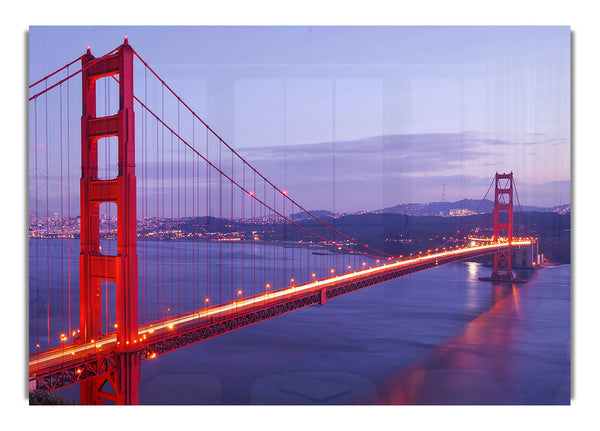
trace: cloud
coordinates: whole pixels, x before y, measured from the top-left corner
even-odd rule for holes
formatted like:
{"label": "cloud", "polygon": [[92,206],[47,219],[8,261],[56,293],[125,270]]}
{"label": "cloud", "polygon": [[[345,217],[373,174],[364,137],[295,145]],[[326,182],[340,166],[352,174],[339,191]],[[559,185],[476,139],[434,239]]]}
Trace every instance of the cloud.
{"label": "cloud", "polygon": [[[501,170],[510,160],[505,160],[507,153],[514,157],[530,157],[532,145],[547,142],[540,139],[529,139],[523,143],[529,150],[525,150],[514,142],[487,138],[476,132],[459,133],[401,134],[366,137],[361,139],[331,142],[253,147],[239,149],[239,153],[276,184],[281,184],[303,196],[310,205],[325,209],[348,210],[369,209],[409,202],[425,202],[441,200],[442,188],[445,184],[447,200],[471,199],[483,198],[496,170]],[[561,203],[569,197],[565,193],[549,192],[551,186],[538,188],[538,194],[524,182],[522,188],[528,204],[545,205],[549,206]]]}
{"label": "cloud", "polygon": [[451,151],[468,151],[480,147],[484,140],[474,139],[471,133],[432,134],[386,135],[370,137],[360,139],[332,142],[333,141],[303,144],[262,146],[243,148],[242,150],[248,157],[265,158],[299,157],[308,155],[327,154],[334,152],[338,155],[350,154],[355,155],[372,155],[373,151],[384,152],[393,152],[395,156],[400,157],[405,156],[407,149],[411,152],[428,153],[435,153]]}
{"label": "cloud", "polygon": [[384,135],[344,141],[303,144],[254,147],[239,149],[240,153],[249,161],[263,166],[276,165],[283,162],[291,169],[301,168],[319,175],[328,170],[337,169],[336,175],[346,171],[351,171],[353,175],[370,176],[378,176],[383,166],[394,164],[397,168],[390,171],[401,171],[407,174],[429,174],[440,171],[448,172],[463,168],[466,163],[476,162],[489,155],[489,145],[505,144],[504,142],[487,140],[479,137],[473,131],[464,133]]}

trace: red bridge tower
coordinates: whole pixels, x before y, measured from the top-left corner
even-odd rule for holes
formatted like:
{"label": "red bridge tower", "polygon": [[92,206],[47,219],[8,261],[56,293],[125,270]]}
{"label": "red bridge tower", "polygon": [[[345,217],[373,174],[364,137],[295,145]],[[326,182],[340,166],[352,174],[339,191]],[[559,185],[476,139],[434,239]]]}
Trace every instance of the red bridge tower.
{"label": "red bridge tower", "polygon": [[[102,336],[102,281],[116,284],[116,350],[119,366],[117,370],[81,383],[81,404],[103,404],[105,399],[120,404],[138,404],[140,368],[137,356],[133,350],[138,337],[138,287],[137,250],[135,152],[133,96],[133,51],[126,39],[115,54],[95,59],[88,48],[87,54],[82,58],[82,105],[81,134],[82,139],[81,210],[80,297],[80,330],[82,343],[97,340]],[[104,117],[96,117],[96,81],[100,78],[118,75],[119,89],[119,109],[116,114]],[[115,203],[117,207],[117,255],[101,254],[99,213],[100,205],[107,202]],[[98,176],[98,140],[112,136],[118,137],[118,174],[116,178],[100,180]],[[114,393],[103,391],[107,382]]]}
{"label": "red bridge tower", "polygon": [[[503,174],[496,173],[495,180],[494,222],[494,227],[493,242],[499,241],[501,231],[506,232],[506,236],[509,246],[512,242],[513,224],[513,173]],[[512,251],[510,246],[509,248],[498,252],[494,255],[494,265],[492,274],[492,278],[503,280],[510,280],[513,278],[512,267]]]}
{"label": "red bridge tower", "polygon": [[495,178],[494,222],[493,242],[497,242],[501,237],[501,233],[505,233],[509,247],[503,250],[498,250],[494,256],[493,270],[491,277],[481,277],[480,280],[491,281],[495,281],[522,282],[523,280],[518,279],[513,276],[512,267],[512,249],[513,221],[513,192],[514,188],[513,173],[496,173]]}

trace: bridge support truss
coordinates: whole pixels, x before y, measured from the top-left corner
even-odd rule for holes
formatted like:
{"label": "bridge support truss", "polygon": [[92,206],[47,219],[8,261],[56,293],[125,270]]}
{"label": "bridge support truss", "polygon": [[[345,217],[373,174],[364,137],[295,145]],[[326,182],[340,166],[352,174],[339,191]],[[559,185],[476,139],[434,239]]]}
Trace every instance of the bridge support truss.
{"label": "bridge support truss", "polygon": [[[126,41],[115,54],[96,59],[89,51],[82,59],[82,117],[81,122],[82,156],[80,188],[81,196],[80,308],[80,340],[87,343],[102,337],[102,282],[112,282],[116,287],[116,348],[118,367],[114,370],[85,381],[81,382],[81,404],[103,404],[105,400],[121,404],[138,404],[139,362],[133,349],[138,336],[138,293],[136,202],[135,153],[133,90],[133,51]],[[98,79],[118,75],[119,89],[119,109],[116,114],[104,117],[96,117],[96,83]],[[115,203],[117,207],[117,255],[101,254],[99,206],[106,202]],[[114,136],[118,137],[118,176],[114,179],[98,179],[98,146],[101,139]],[[104,390],[107,383],[112,387],[113,394]]]}

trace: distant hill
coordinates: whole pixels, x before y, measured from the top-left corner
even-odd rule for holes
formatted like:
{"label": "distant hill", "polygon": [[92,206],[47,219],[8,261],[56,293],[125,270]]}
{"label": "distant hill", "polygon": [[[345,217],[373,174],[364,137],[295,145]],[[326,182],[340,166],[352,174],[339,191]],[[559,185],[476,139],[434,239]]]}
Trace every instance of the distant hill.
{"label": "distant hill", "polygon": [[[334,215],[335,214],[331,212],[326,210],[310,210],[309,212],[318,218],[330,217]],[[303,212],[297,212],[299,213],[295,213],[291,214],[291,218],[295,220],[304,220],[311,219],[311,217],[307,214]]]}
{"label": "distant hill", "polygon": [[[475,212],[480,213],[490,213],[493,209],[493,202],[489,200],[482,201],[463,199],[464,200],[453,202],[412,203],[406,204],[400,204],[395,206],[377,210],[376,213],[387,213],[420,216],[438,216],[461,215],[468,215]],[[457,213],[462,211],[462,213]]]}
{"label": "distant hill", "polygon": [[[483,201],[470,199],[465,199],[453,202],[410,203],[408,203],[371,211],[362,211],[355,213],[347,213],[344,215],[373,213],[378,214],[395,214],[415,216],[440,216],[444,217],[461,216],[468,216],[474,214],[487,214],[493,211],[493,201],[487,199]],[[571,204],[566,204],[552,207],[526,206],[520,206],[521,212],[555,212],[559,214],[570,214]],[[311,210],[310,212],[318,218],[332,217],[336,214],[326,210]],[[305,213],[300,212],[290,215],[293,220],[306,220],[311,218]],[[518,212],[519,208],[516,203],[513,211]],[[337,214],[340,216],[345,214]]]}
{"label": "distant hill", "polygon": [[[419,216],[462,216],[476,214],[489,213],[493,211],[494,202],[490,200],[481,201],[468,199],[464,199],[459,201],[451,202],[413,203],[405,204],[401,204],[391,207],[380,209],[373,212],[378,213],[386,213]],[[561,205],[553,207],[521,206],[520,210],[524,212],[556,212],[560,214],[565,214],[570,213],[570,205]],[[515,205],[514,210],[519,211],[518,205]]]}

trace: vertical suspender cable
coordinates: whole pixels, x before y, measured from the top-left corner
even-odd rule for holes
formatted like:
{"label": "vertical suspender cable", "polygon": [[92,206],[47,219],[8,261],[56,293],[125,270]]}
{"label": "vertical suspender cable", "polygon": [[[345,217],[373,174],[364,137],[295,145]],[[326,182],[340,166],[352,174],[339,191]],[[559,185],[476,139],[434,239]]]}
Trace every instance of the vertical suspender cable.
{"label": "vertical suspender cable", "polygon": [[[211,252],[210,245],[211,239],[210,230],[211,200],[210,166],[206,163],[206,212],[207,216],[206,221],[206,231],[207,235],[206,240],[206,248],[207,264],[206,269],[208,298],[212,301],[211,290],[211,268],[210,264],[211,260]],[[208,129],[206,129],[206,157],[208,160],[209,154],[209,136]]]}
{"label": "vertical suspender cable", "polygon": [[[219,243],[219,283],[220,299],[220,303],[222,303],[222,241],[222,181],[223,177],[222,173],[219,173],[219,235],[218,239]],[[222,172],[222,155],[221,146],[219,146],[219,171]]]}
{"label": "vertical suspender cable", "polygon": [[[303,272],[302,263],[302,250],[300,247],[299,252],[299,267],[297,275],[300,278],[299,283],[300,285],[301,281]],[[296,227],[292,226],[292,246],[295,247],[296,245],[294,241],[295,237],[294,232],[295,228]],[[292,202],[291,214],[294,214],[294,205]],[[294,263],[294,249],[292,249],[292,259]],[[298,245],[301,247],[302,245],[300,241],[299,241]]]}
{"label": "vertical suspender cable", "polygon": [[[231,288],[232,292],[234,289],[233,256],[233,225],[234,221],[233,204],[233,197],[234,191],[233,184],[230,184],[231,194],[230,204],[231,206],[230,211],[231,215],[229,223],[230,229],[229,227],[230,251],[230,267]],[[233,154],[232,152],[231,163],[231,177],[234,178]]]}
{"label": "vertical suspender cable", "polygon": [[[242,229],[241,238],[241,286],[245,291],[245,278],[244,280],[245,272],[245,252],[244,254],[246,235],[246,228],[247,228],[245,216],[245,194],[240,190],[240,217]],[[242,164],[242,183],[244,188],[246,188],[245,179],[245,166],[246,165]],[[251,294],[254,295],[254,290],[252,285],[251,288]]]}
{"label": "vertical suspender cable", "polygon": [[[187,196],[188,192],[187,169],[187,151],[185,147],[183,147],[184,159],[184,172],[183,176],[184,180],[184,191],[183,189],[184,197],[184,205],[183,216],[185,221],[184,226],[184,235],[183,239],[184,255],[184,280],[183,284],[184,292],[184,311],[188,311],[189,301],[188,303],[187,286],[187,277],[188,239],[188,231],[192,225],[188,225],[189,218],[187,212]],[[179,108],[178,111],[179,114]]]}
{"label": "vertical suspender cable", "polygon": [[[288,284],[288,282],[285,264],[285,248],[282,249],[283,243],[278,244],[275,242],[273,242],[273,246],[275,250],[276,256],[276,263],[279,259],[279,264],[275,266],[280,268],[282,282],[281,286],[284,287]],[[275,223],[275,236],[274,240],[278,239],[278,236],[285,234],[285,225],[281,223],[281,229],[278,228],[279,223],[276,222],[280,219],[274,213],[273,215],[273,220]],[[276,191],[273,187],[273,199],[274,205],[273,207],[276,211],[276,206],[277,198]],[[281,259],[279,256],[281,248]],[[283,207],[283,215],[285,209]],[[283,218],[281,220],[283,223]]]}
{"label": "vertical suspender cable", "polygon": [[174,226],[175,213],[174,204],[174,147],[173,136],[171,133],[171,164],[170,168],[171,178],[170,187],[171,191],[170,196],[171,194],[170,229],[171,229],[170,236],[170,269],[171,281],[170,279],[171,292],[170,301],[168,309],[173,310],[174,298],[174,277],[175,279],[174,270],[174,251],[175,245],[173,239],[174,233],[172,230]]}
{"label": "vertical suspender cable", "polygon": [[60,227],[60,245],[61,263],[60,267],[61,275],[61,307],[60,305],[61,313],[61,329],[65,328],[64,319],[64,248],[63,244],[64,236],[64,227],[63,222],[64,218],[63,209],[64,198],[63,181],[63,134],[62,103],[62,83],[59,87],[59,131],[60,153]]}
{"label": "vertical suspender cable", "polygon": [[[252,286],[257,285],[256,278],[256,244],[254,239],[257,231],[256,216],[256,201],[252,198],[250,204],[251,202],[252,226],[252,240],[251,257],[252,261],[251,270],[251,274]],[[256,174],[257,173],[253,172],[253,194],[257,193],[256,182]],[[259,286],[259,290],[263,286]]]}
{"label": "vertical suspender cable", "polygon": [[[197,297],[198,304],[207,305],[205,301],[207,297],[207,292],[200,288],[203,284],[200,279],[201,275],[201,268],[200,266],[202,262],[201,247],[202,230],[203,227],[201,223],[202,217],[201,204],[200,204],[202,193],[202,182],[200,177],[201,167],[200,158],[196,158],[196,181],[197,185],[196,190],[196,212],[198,233],[196,239],[196,252],[197,260],[196,265],[197,275],[196,279],[198,292],[198,299]],[[199,139],[198,150],[200,152],[200,141]]]}
{"label": "vertical suspender cable", "polygon": [[[181,271],[181,260],[180,256],[181,250],[181,245],[180,243],[181,239],[180,235],[181,226],[181,220],[180,207],[181,209],[180,198],[181,187],[180,178],[180,169],[181,161],[179,147],[178,145],[177,150],[177,224],[180,228],[179,228],[176,236],[176,240],[175,244],[177,248],[177,314],[181,313],[180,300],[180,293]],[[180,127],[179,104],[178,100],[177,107],[177,126],[178,134],[180,137]]]}
{"label": "vertical suspender cable", "polygon": [[[67,194],[67,207],[68,223],[67,227],[68,231],[67,248],[68,261],[67,265],[68,289],[68,333],[70,338],[72,333],[71,318],[71,243],[71,226],[70,185],[71,187],[70,178],[70,115],[69,117],[70,109],[70,102],[69,104],[70,96],[69,87],[70,81],[67,81],[66,94],[66,101],[67,107],[66,111],[67,123]],[[67,66],[67,75],[69,74]]]}
{"label": "vertical suspender cable", "polygon": [[38,198],[38,136],[37,113],[37,98],[34,101],[34,136],[35,168],[34,167],[35,175],[35,228],[34,233],[38,238],[35,239],[35,248],[36,252],[35,267],[36,274],[35,285],[36,295],[35,293],[36,301],[35,311],[36,317],[36,345],[39,345],[39,304],[40,306],[39,297],[39,231],[40,221],[39,223]]}
{"label": "vertical suspender cable", "polygon": [[[184,191],[183,189],[184,197],[184,207],[183,216],[186,223],[184,223],[184,236],[183,240],[184,254],[184,280],[183,284],[184,290],[184,311],[188,311],[187,288],[187,253],[188,235],[188,231],[189,227],[187,223],[188,220],[187,207],[188,182],[187,181],[187,152],[184,146],[183,148],[184,154],[184,172],[183,176],[184,180]],[[179,108],[178,110],[178,116],[179,114]]]}
{"label": "vertical suspender cable", "polygon": [[[196,216],[198,233],[196,237],[196,279],[196,284],[198,291],[198,304],[200,304],[200,300],[202,297],[200,294],[201,290],[200,289],[200,234],[201,230],[200,225],[201,216],[200,209],[200,189],[201,185],[200,178],[200,157],[196,157]],[[203,296],[206,298],[206,295]]]}
{"label": "vertical suspender cable", "polygon": [[[45,97],[45,147],[46,153],[45,157],[46,161],[46,227],[47,237],[50,232],[49,217],[49,179],[50,175],[49,156],[48,122],[48,95],[46,92]],[[50,279],[49,269],[50,241],[47,241],[46,254],[46,266],[47,300],[47,339],[48,347],[50,347],[50,288],[49,277]],[[46,86],[47,88],[47,81]]]}
{"label": "vertical suspender cable", "polygon": [[[142,198],[143,213],[142,218],[143,223],[142,228],[143,234],[144,232],[142,249],[144,253],[143,265],[144,281],[142,288],[142,322],[148,322],[147,310],[148,302],[147,304],[148,272],[148,246],[147,242],[148,216],[147,210],[148,200],[148,163],[147,156],[148,148],[147,148],[149,140],[148,135],[148,125],[147,110],[144,110],[144,114],[142,118],[143,124],[142,130],[144,135],[142,146],[143,172],[143,188],[144,192]],[[144,100],[146,105],[148,104],[147,87],[147,68],[144,68]]]}
{"label": "vertical suspender cable", "polygon": [[[266,285],[267,267],[269,261],[267,257],[267,250],[269,250],[269,245],[265,243],[267,236],[265,231],[265,240],[261,241],[263,245],[262,261],[260,266],[262,267],[262,285]],[[271,226],[267,229],[271,230],[272,224],[270,216],[270,210],[261,205],[261,211],[264,215],[263,220],[263,226]],[[263,196],[264,202],[267,202],[267,183],[263,181]]]}
{"label": "vertical suspender cable", "polygon": [[159,234],[160,224],[160,213],[159,208],[161,195],[159,192],[159,181],[160,177],[159,172],[160,159],[159,146],[159,123],[156,119],[156,161],[157,159],[156,168],[156,219],[155,217],[156,222],[155,226],[156,232],[156,253],[157,257],[156,272],[157,275],[156,280],[156,319],[160,319],[160,285],[161,287],[160,278],[161,274],[160,269],[160,265],[161,261],[160,256],[160,249],[161,239]]}
{"label": "vertical suspender cable", "polygon": [[[192,158],[192,216],[191,220],[193,221],[191,225],[192,229],[192,262],[194,263],[192,273],[192,309],[196,310],[198,309],[196,301],[196,267],[197,269],[196,260],[196,249],[197,239],[196,235],[198,227],[197,228],[196,199],[197,184],[196,171],[196,163]],[[195,149],[195,122],[192,115],[192,145]]]}
{"label": "vertical suspender cable", "polygon": [[[166,306],[165,301],[166,282],[165,265],[165,247],[167,228],[165,217],[165,202],[166,198],[165,193],[165,159],[166,161],[165,150],[164,127],[163,125],[161,128],[161,143],[162,149],[161,166],[162,180],[161,189],[162,203],[161,210],[162,216],[161,218],[163,230],[161,237],[161,242],[162,254],[161,258],[162,270],[162,276],[163,280],[161,284],[162,290],[162,307],[160,311],[160,317],[164,318]],[[164,87],[161,87],[161,117],[164,118]]]}

